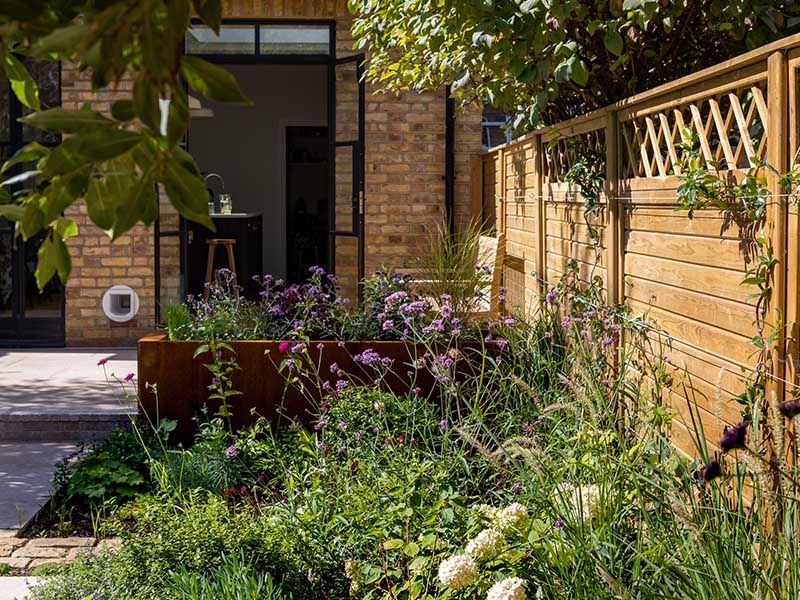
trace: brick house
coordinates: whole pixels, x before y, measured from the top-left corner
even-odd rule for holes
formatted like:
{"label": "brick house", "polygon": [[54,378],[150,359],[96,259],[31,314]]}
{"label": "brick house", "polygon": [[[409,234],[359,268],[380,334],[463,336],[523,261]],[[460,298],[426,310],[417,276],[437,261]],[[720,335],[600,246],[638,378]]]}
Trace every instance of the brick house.
{"label": "brick house", "polygon": [[[231,196],[234,215],[215,217],[219,236],[234,239],[240,283],[254,273],[270,272],[296,281],[311,263],[334,269],[347,292],[353,294],[358,277],[382,266],[401,267],[410,264],[428,228],[449,217],[456,228],[468,220],[470,212],[470,160],[481,151],[481,117],[478,110],[455,113],[445,90],[423,94],[381,95],[359,81],[362,57],[354,51],[346,2],[339,0],[232,0],[226,3],[221,36],[197,24],[187,35],[186,51],[206,58],[233,71],[254,107],[218,106],[200,97],[191,100],[192,116],[186,145],[208,177],[209,197],[218,211],[224,193]],[[202,289],[207,263],[207,230],[183,221],[165,203],[155,228],[140,227],[113,243],[86,219],[84,206],[76,217],[82,232],[70,241],[74,269],[65,290],[53,283],[40,295],[34,288],[32,272],[37,243],[13,241],[10,225],[0,220],[0,345],[85,346],[129,344],[155,327],[160,318],[160,306]],[[34,64],[45,104],[76,108],[86,102],[105,112],[117,97],[129,94],[130,82],[122,82],[118,90],[92,94],[88,78],[79,76],[73,65]],[[14,121],[24,111],[4,86],[0,98],[5,114],[0,114],[0,150],[4,158],[34,137],[44,144],[57,142]],[[129,286],[139,301],[135,317],[112,320],[102,300],[111,286]],[[127,297],[122,293],[121,315],[129,308]]]}

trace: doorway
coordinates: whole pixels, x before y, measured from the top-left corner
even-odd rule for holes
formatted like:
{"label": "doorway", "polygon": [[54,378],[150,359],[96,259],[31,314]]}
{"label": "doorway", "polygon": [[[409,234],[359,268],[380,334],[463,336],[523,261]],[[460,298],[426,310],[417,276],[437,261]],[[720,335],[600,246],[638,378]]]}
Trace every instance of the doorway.
{"label": "doorway", "polygon": [[[335,22],[326,20],[232,20],[224,22],[218,36],[199,23],[187,33],[186,50],[231,71],[254,106],[223,105],[189,93],[191,114],[187,148],[208,178],[209,198],[218,211],[220,194],[229,195],[232,201],[231,215],[212,215],[217,230],[216,234],[178,218],[168,207],[161,214],[156,243],[156,292],[159,304],[180,301],[188,294],[202,292],[207,264],[206,240],[209,236],[235,238],[235,259],[240,285],[266,272],[294,283],[306,280],[309,267],[319,265],[337,274],[351,293],[363,275],[364,143],[364,104],[363,55],[335,58]],[[227,265],[221,253],[213,268]],[[251,285],[245,291],[254,296],[259,290]]]}
{"label": "doorway", "polygon": [[[14,224],[0,216],[0,347],[58,347],[64,345],[65,328],[64,323],[64,288],[57,277],[50,281],[40,293],[34,277],[37,261],[37,253],[45,234],[41,234],[26,241],[15,235]],[[60,139],[58,135],[29,127],[18,122],[19,118],[30,111],[19,102],[7,82],[0,82],[0,161],[5,161],[24,145],[34,141],[49,147],[58,144]],[[51,61],[25,59],[25,63],[38,85],[42,109],[60,106],[60,63]],[[25,165],[17,165],[10,174],[22,171]]]}

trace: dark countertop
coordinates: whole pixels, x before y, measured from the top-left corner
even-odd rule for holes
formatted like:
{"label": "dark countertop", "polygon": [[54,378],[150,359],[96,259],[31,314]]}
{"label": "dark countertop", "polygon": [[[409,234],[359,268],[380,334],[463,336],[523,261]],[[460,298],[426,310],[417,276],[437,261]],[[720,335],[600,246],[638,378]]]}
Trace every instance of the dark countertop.
{"label": "dark countertop", "polygon": [[223,219],[244,218],[261,217],[263,213],[234,213],[228,214],[214,213],[210,215],[212,219]]}

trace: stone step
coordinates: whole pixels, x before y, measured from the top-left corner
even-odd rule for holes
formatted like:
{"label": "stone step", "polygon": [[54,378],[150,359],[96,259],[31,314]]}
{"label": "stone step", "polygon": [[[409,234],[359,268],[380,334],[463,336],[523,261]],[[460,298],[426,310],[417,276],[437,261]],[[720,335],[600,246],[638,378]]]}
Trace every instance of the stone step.
{"label": "stone step", "polygon": [[13,442],[87,442],[101,439],[114,429],[130,427],[132,413],[120,410],[100,413],[20,412],[0,414],[0,443]]}

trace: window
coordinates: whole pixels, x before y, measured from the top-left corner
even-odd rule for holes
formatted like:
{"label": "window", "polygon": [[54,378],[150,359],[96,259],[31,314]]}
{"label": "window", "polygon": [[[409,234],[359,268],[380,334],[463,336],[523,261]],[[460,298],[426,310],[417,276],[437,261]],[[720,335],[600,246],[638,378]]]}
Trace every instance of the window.
{"label": "window", "polygon": [[332,25],[315,23],[235,23],[222,25],[218,36],[208,26],[195,24],[186,33],[185,51],[190,54],[225,56],[327,56],[331,54]]}

